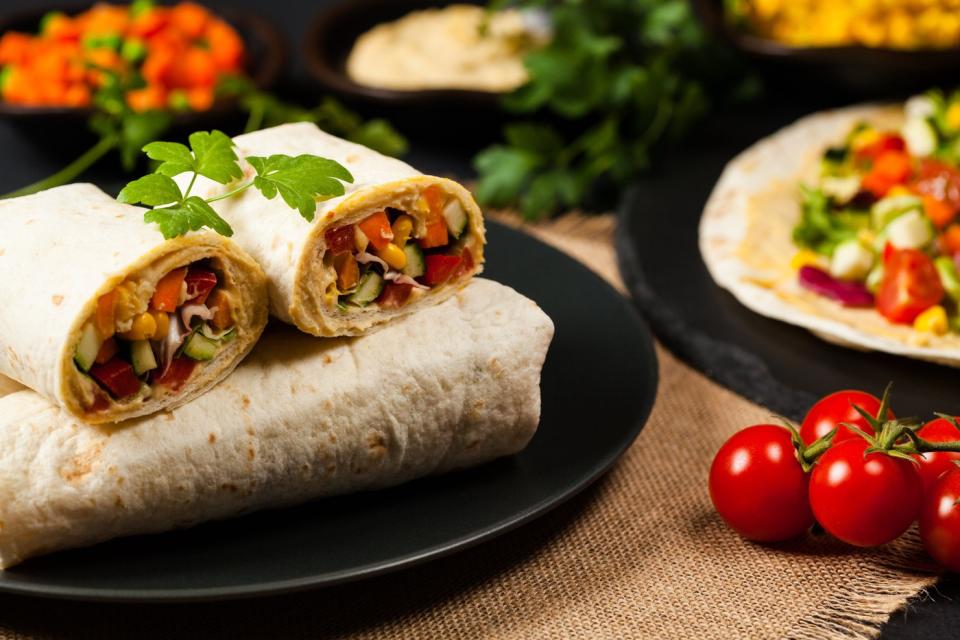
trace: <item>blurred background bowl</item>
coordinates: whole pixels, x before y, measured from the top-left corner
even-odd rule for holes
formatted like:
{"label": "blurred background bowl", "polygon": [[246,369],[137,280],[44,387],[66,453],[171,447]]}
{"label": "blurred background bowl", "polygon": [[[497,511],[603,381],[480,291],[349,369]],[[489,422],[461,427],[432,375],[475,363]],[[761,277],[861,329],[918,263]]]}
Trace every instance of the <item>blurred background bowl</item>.
{"label": "blurred background bowl", "polygon": [[[807,82],[806,91],[819,91],[825,86],[863,97],[890,97],[927,89],[935,85],[954,85],[960,68],[960,47],[941,49],[917,49],[911,50],[853,45],[832,47],[796,47],[771,39],[751,34],[731,23],[724,13],[724,0],[692,0],[695,11],[709,31],[742,53],[757,66],[758,70],[774,82]],[[788,78],[783,77],[784,71],[793,74]]]}
{"label": "blurred background bowl", "polygon": [[[232,25],[243,40],[246,51],[245,73],[259,88],[268,88],[275,84],[282,72],[287,59],[286,41],[275,24],[255,12],[227,7],[212,7],[212,11]],[[23,122],[80,121],[90,116],[93,110],[89,107],[27,106],[8,103],[0,100],[0,117],[6,117]],[[37,34],[42,18],[50,12],[57,11],[73,16],[89,9],[94,2],[43,5],[35,9],[12,11],[0,15],[0,35],[11,30]],[[217,100],[209,110],[201,112],[183,112],[176,115],[176,124],[194,124],[235,111],[236,102],[228,97]]]}

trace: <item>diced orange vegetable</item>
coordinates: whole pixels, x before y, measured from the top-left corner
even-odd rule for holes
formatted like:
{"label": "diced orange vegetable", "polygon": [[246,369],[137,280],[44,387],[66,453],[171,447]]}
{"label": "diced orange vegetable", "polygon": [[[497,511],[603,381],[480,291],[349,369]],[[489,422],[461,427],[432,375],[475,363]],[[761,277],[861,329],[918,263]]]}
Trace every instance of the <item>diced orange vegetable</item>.
{"label": "diced orange vegetable", "polygon": [[943,252],[952,255],[960,253],[960,224],[952,224],[944,230],[940,237],[940,242]]}
{"label": "diced orange vegetable", "polygon": [[393,234],[390,223],[385,211],[380,211],[368,217],[359,223],[358,226],[374,247],[379,250],[382,249],[393,240]]}
{"label": "diced orange vegetable", "polygon": [[925,213],[938,228],[943,227],[952,221],[957,212],[947,203],[928,194],[922,196]]}
{"label": "diced orange vegetable", "polygon": [[129,28],[129,34],[145,38],[149,38],[155,35],[162,30],[169,24],[170,18],[170,9],[163,7],[155,7],[145,11],[132,18]]}
{"label": "diced orange vegetable", "polygon": [[210,52],[219,69],[223,71],[235,71],[240,69],[243,58],[244,47],[242,39],[232,27],[224,21],[219,19],[211,19],[208,23],[207,30],[205,35],[210,47]]}
{"label": "diced orange vegetable", "polygon": [[188,103],[191,109],[195,111],[205,111],[211,108],[214,102],[215,94],[213,87],[199,87],[188,89],[186,93]]}
{"label": "diced orange vegetable", "polygon": [[170,12],[170,22],[176,28],[192,39],[197,39],[201,37],[206,29],[210,14],[204,7],[192,2],[181,2],[172,8]]}
{"label": "diced orange vegetable", "polygon": [[357,284],[359,280],[359,268],[356,260],[351,253],[344,253],[334,256],[334,267],[337,273],[338,279],[337,287],[341,292],[353,289]]}
{"label": "diced orange vegetable", "polygon": [[220,332],[233,326],[234,322],[228,297],[223,290],[218,288],[211,295],[207,302],[208,307],[216,310],[210,321],[211,325]]}
{"label": "diced orange vegetable", "polygon": [[103,342],[99,351],[95,359],[96,364],[104,364],[113,358],[118,352],[118,346],[114,338],[111,337]]}
{"label": "diced orange vegetable", "polygon": [[126,97],[128,104],[134,111],[139,112],[147,111],[155,109],[163,109],[167,103],[167,94],[162,87],[155,85],[150,85],[144,88],[127,92]]}
{"label": "diced orange vegetable", "polygon": [[196,47],[192,47],[184,53],[176,57],[170,70],[169,81],[171,87],[183,88],[196,87],[213,87],[216,82],[217,72],[215,63],[209,51]]}
{"label": "diced orange vegetable", "polygon": [[437,185],[431,185],[422,192],[422,195],[427,202],[430,209],[431,221],[443,215],[442,214],[444,203],[444,196],[442,191]]}
{"label": "diced orange vegetable", "polygon": [[116,317],[115,316],[115,306],[117,294],[116,288],[108,293],[100,296],[97,302],[96,319],[96,326],[100,336],[104,339],[112,337],[115,332]]}
{"label": "diced orange vegetable", "polygon": [[76,18],[75,23],[85,34],[99,35],[118,34],[122,33],[127,29],[129,22],[129,11],[127,7],[102,3],[98,3]]}
{"label": "diced orange vegetable", "polygon": [[151,308],[158,311],[170,312],[174,312],[178,306],[183,284],[187,273],[187,268],[185,267],[170,272],[158,282],[153,296],[151,302]]}
{"label": "diced orange vegetable", "polygon": [[141,73],[146,81],[150,84],[166,84],[169,78],[173,68],[175,60],[175,53],[169,49],[159,48],[151,48],[141,68]]}
{"label": "diced orange vegetable", "polygon": [[447,226],[445,221],[442,216],[434,220],[427,224],[425,235],[417,240],[421,248],[426,249],[443,246],[449,243]]}
{"label": "diced orange vegetable", "polygon": [[862,186],[878,197],[883,197],[893,186],[906,183],[912,172],[912,166],[910,156],[902,151],[885,151],[877,157],[869,173],[863,178]]}
{"label": "diced orange vegetable", "polygon": [[77,41],[80,37],[80,31],[79,27],[75,21],[67,16],[62,14],[58,14],[50,17],[45,26],[43,36],[54,40],[71,41]]}
{"label": "diced orange vegetable", "polygon": [[15,64],[23,64],[29,55],[31,46],[32,39],[30,35],[18,32],[8,31],[0,39],[0,65]]}
{"label": "diced orange vegetable", "polygon": [[64,102],[67,106],[74,107],[81,107],[89,105],[91,100],[90,90],[85,85],[79,84],[73,84],[68,87],[64,94]]}

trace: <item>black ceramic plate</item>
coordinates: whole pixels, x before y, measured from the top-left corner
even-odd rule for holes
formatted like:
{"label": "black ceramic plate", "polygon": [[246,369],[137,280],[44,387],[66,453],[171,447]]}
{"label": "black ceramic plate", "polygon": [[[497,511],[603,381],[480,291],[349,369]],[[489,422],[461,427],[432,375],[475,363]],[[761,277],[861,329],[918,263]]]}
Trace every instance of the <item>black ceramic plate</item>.
{"label": "black ceramic plate", "polygon": [[763,106],[718,117],[676,158],[667,162],[663,172],[635,186],[622,204],[618,248],[622,269],[634,296],[662,340],[681,357],[731,389],[782,414],[798,420],[818,396],[843,388],[861,388],[880,394],[889,380],[895,382],[894,401],[899,415],[930,416],[932,411],[960,412],[956,369],[882,353],[866,353],[829,344],[803,329],[754,314],[711,280],[698,250],[698,225],[704,204],[725,164],[743,148],[812,110],[811,105],[795,104],[786,106]]}
{"label": "black ceramic plate", "polygon": [[509,285],[538,302],[557,324],[542,380],[543,413],[540,429],[529,447],[518,455],[479,468],[415,482],[391,490],[322,500],[302,507],[254,515],[176,533],[122,540],[38,559],[0,574],[0,592],[78,599],[126,601],[184,601],[262,595],[340,583],[393,570],[468,547],[536,518],[584,489],[612,465],[639,433],[653,404],[657,383],[657,367],[650,334],[630,303],[582,265],[519,232],[490,223],[487,276]]}

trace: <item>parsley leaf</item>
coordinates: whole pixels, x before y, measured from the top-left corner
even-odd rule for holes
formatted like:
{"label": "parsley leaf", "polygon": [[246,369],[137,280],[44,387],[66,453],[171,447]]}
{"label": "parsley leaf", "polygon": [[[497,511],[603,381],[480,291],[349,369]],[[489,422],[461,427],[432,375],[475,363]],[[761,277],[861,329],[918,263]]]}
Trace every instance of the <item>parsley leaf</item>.
{"label": "parsley leaf", "polygon": [[156,206],[180,202],[184,196],[176,182],[166,175],[155,173],[143,177],[129,183],[121,190],[117,197],[119,202],[135,204],[141,203],[150,206]]}
{"label": "parsley leaf", "polygon": [[195,160],[194,170],[200,175],[223,184],[242,177],[242,171],[239,165],[237,156],[233,149],[234,145],[232,140],[225,134],[216,130],[208,132],[195,132],[188,137]]}
{"label": "parsley leaf", "polygon": [[278,193],[289,206],[297,209],[306,220],[313,221],[318,197],[326,198],[339,196],[345,194],[345,188],[341,181],[353,182],[353,177],[345,167],[332,160],[310,155],[302,155],[294,157],[282,155],[272,155],[268,157],[248,157],[247,161],[253,166],[257,173],[252,184],[268,199],[273,199]]}
{"label": "parsley leaf", "polygon": [[196,231],[204,227],[210,228],[222,235],[228,237],[233,235],[233,231],[229,224],[219,216],[213,208],[204,200],[198,196],[191,196],[171,206],[152,209],[144,214],[145,222],[158,224],[161,232],[167,239],[183,235],[190,231]]}
{"label": "parsley leaf", "polygon": [[173,177],[182,173],[194,171],[194,158],[189,148],[179,143],[155,141],[145,145],[142,149],[150,159],[160,162],[155,171],[166,176]]}

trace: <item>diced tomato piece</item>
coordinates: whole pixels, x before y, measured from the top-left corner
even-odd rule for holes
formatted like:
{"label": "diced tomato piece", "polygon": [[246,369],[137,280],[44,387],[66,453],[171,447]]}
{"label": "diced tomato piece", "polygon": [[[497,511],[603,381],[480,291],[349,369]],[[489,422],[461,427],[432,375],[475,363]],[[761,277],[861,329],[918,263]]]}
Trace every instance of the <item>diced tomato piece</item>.
{"label": "diced tomato piece", "polygon": [[461,256],[450,256],[438,254],[436,255],[429,255],[425,257],[425,262],[426,270],[423,279],[425,284],[429,286],[435,286],[441,284],[449,279],[462,261]]}
{"label": "diced tomato piece", "polygon": [[425,235],[418,239],[418,244],[424,249],[439,247],[447,245],[449,241],[447,225],[442,217],[427,224]]}
{"label": "diced tomato piece", "polygon": [[131,364],[115,357],[104,364],[94,364],[90,371],[91,376],[107,389],[114,398],[124,398],[139,392],[141,383],[135,374]]}
{"label": "diced tomato piece", "polygon": [[173,26],[178,29],[190,38],[196,39],[201,37],[207,27],[207,23],[211,16],[207,9],[193,2],[180,2],[172,7],[170,13],[170,20]]}
{"label": "diced tomato piece", "polygon": [[459,277],[468,273],[473,270],[475,264],[473,258],[472,254],[468,249],[464,249],[461,254],[461,262],[454,273],[454,277]]}
{"label": "diced tomato piece", "polygon": [[[943,205],[942,216],[946,217],[949,208],[951,220],[960,210],[960,170],[946,163],[932,159],[922,159],[911,187],[918,193],[937,201]],[[926,197],[924,197],[925,207],[928,201]],[[931,216],[931,220],[937,221]]]}
{"label": "diced tomato piece", "polygon": [[912,165],[910,157],[907,153],[900,151],[885,151],[876,158],[870,172],[862,179],[862,186],[878,197],[883,197],[894,186],[905,183],[910,177],[912,173]]}
{"label": "diced tomato piece", "polygon": [[387,283],[376,302],[382,309],[393,309],[401,307],[408,299],[414,285],[391,283]]}
{"label": "diced tomato piece", "polygon": [[919,314],[940,302],[944,295],[944,290],[937,271],[932,261],[924,252],[914,249],[896,250],[885,263],[885,273],[877,294],[876,304],[879,312],[893,323],[911,324]]}
{"label": "diced tomato piece", "polygon": [[942,228],[951,222],[956,215],[956,210],[947,203],[928,194],[922,196],[925,213],[938,228]]}
{"label": "diced tomato piece", "polygon": [[855,156],[859,159],[874,159],[888,151],[906,151],[906,146],[905,141],[901,136],[894,134],[883,134],[875,141],[855,151]]}
{"label": "diced tomato piece", "polygon": [[185,281],[187,286],[187,293],[188,303],[193,304],[205,304],[211,292],[216,286],[218,282],[218,278],[214,272],[206,269],[190,267],[185,277]]}
{"label": "diced tomato piece", "polygon": [[355,230],[354,225],[348,225],[334,229],[330,229],[325,232],[325,239],[328,253],[335,255],[352,252],[355,246]]}
{"label": "diced tomato piece", "polygon": [[882,256],[884,265],[886,265],[897,251],[896,247],[892,243],[888,241],[884,244],[884,248]]}
{"label": "diced tomato piece", "polygon": [[174,312],[178,306],[180,296],[183,283],[189,270],[185,267],[170,272],[159,281],[157,285],[151,301],[151,308],[158,311],[162,311],[170,313]]}
{"label": "diced tomato piece", "polygon": [[104,341],[95,359],[95,363],[100,364],[105,364],[111,360],[118,352],[118,346],[116,340],[111,337]]}
{"label": "diced tomato piece", "polygon": [[103,295],[98,298],[96,314],[96,323],[97,329],[101,337],[105,339],[109,338],[115,334],[115,306],[117,294],[115,289]]}
{"label": "diced tomato piece", "polygon": [[368,217],[359,223],[358,226],[374,247],[378,250],[385,248],[394,238],[393,232],[387,215],[385,211],[380,211]]}
{"label": "diced tomato piece", "polygon": [[344,253],[336,256],[334,260],[334,266],[337,273],[337,283],[338,289],[342,292],[351,290],[356,286],[359,280],[359,269],[357,261],[351,253]]}
{"label": "diced tomato piece", "polygon": [[941,235],[939,241],[942,253],[953,255],[960,253],[960,224],[951,224]]}
{"label": "diced tomato piece", "polygon": [[161,374],[156,376],[152,381],[156,384],[165,386],[174,391],[179,391],[183,386],[193,372],[197,364],[197,361],[185,356],[181,356],[173,359],[169,367]]}

